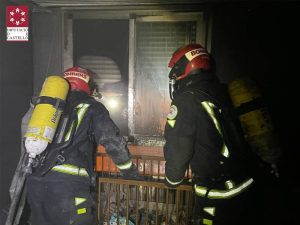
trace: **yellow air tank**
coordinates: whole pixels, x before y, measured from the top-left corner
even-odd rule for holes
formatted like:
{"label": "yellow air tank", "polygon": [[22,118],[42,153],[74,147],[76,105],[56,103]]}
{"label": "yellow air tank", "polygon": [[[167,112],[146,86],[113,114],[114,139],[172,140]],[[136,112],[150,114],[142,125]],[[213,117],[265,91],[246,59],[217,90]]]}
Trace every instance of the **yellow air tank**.
{"label": "yellow air tank", "polygon": [[63,108],[69,89],[69,85],[67,81],[63,77],[54,75],[46,78],[43,84],[39,97],[37,101],[28,125],[27,131],[25,134],[25,146],[28,152],[30,158],[34,158],[45,150],[48,144],[52,142],[56,129],[58,125]]}
{"label": "yellow air tank", "polygon": [[277,139],[276,139],[273,125],[271,121],[270,115],[262,99],[260,91],[254,81],[250,78],[239,78],[229,83],[228,87],[230,96],[232,101],[233,105],[238,113],[239,119],[244,132],[245,138],[253,150],[255,152],[259,155],[262,160],[266,162],[271,164],[275,164],[280,154],[280,150]]}

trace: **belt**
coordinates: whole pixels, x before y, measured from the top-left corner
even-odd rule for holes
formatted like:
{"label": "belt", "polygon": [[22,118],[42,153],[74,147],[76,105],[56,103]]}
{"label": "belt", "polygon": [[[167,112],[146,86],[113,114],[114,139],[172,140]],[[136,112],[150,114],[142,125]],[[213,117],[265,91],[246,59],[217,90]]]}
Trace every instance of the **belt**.
{"label": "belt", "polygon": [[210,198],[211,199],[228,199],[233,197],[241,193],[250,187],[254,180],[251,178],[248,179],[238,185],[236,185],[230,180],[226,181],[224,185],[228,188],[225,190],[209,189],[205,187],[196,185],[195,183],[194,188],[194,189],[197,196]]}
{"label": "belt", "polygon": [[83,168],[69,164],[64,164],[60,165],[57,165],[55,166],[50,170],[54,171],[67,174],[81,176],[85,177],[89,177],[89,175],[86,169],[84,168]]}

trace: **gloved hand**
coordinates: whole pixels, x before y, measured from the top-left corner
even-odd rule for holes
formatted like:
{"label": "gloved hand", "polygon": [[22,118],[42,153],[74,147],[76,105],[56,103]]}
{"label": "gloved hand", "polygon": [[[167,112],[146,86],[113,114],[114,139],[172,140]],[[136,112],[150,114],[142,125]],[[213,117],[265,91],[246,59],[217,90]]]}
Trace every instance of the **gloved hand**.
{"label": "gloved hand", "polygon": [[123,179],[138,180],[144,180],[143,177],[138,174],[138,172],[137,168],[135,164],[131,164],[133,165],[128,169],[119,171],[121,172],[121,176]]}

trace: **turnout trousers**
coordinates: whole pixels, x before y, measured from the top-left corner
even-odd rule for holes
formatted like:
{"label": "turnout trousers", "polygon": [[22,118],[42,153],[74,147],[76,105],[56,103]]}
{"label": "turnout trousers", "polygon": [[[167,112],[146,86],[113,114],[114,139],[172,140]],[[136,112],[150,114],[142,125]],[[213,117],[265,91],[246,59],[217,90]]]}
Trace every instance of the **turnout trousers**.
{"label": "turnout trousers", "polygon": [[259,202],[260,194],[257,190],[256,192],[254,185],[252,187],[240,194],[231,198],[225,199],[227,198],[210,199],[206,197],[200,197],[195,194],[194,211],[191,225],[200,225],[204,224],[207,225],[245,225],[262,224],[262,212],[260,208],[261,206]]}
{"label": "turnout trousers", "polygon": [[91,193],[90,189],[89,178],[65,174],[61,174],[57,172],[50,171],[46,176],[42,177],[29,176],[27,180],[27,200],[29,204],[31,212],[31,225],[96,225],[97,223],[96,203]]}

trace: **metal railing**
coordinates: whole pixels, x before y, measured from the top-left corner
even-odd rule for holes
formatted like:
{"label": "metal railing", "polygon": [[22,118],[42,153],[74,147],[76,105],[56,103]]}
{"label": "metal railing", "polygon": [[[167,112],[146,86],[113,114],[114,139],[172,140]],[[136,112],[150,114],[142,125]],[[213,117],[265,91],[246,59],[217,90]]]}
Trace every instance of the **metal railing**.
{"label": "metal railing", "polygon": [[161,225],[174,224],[178,225],[185,224],[187,225],[191,215],[193,202],[192,191],[192,185],[181,185],[175,189],[170,189],[161,182],[151,181],[145,181],[127,180],[115,178],[101,177],[99,179],[98,200],[99,204],[98,211],[98,218],[101,224],[109,225],[107,224],[145,225],[151,224]]}
{"label": "metal railing", "polygon": [[[163,157],[157,156],[134,155],[133,155],[132,158],[133,163],[137,166],[140,175],[141,175],[154,178],[159,180],[164,179],[165,171],[165,161]],[[97,160],[97,170],[100,176],[110,177],[119,174],[118,168],[116,166],[106,153],[98,153]],[[186,176],[185,176],[187,180],[191,180],[192,176],[192,173],[190,169],[186,171]]]}
{"label": "metal railing", "polygon": [[[98,184],[98,214],[99,224],[108,225],[185,225],[189,224],[193,206],[193,187],[189,184],[181,185],[174,189],[170,189],[163,183],[165,168],[164,166],[165,162],[163,157],[155,156],[133,155],[133,161],[137,166],[140,175],[144,177],[144,180],[127,180],[119,178],[119,171],[109,157],[104,153],[98,154],[98,171],[99,175]],[[186,174],[187,181],[191,179],[191,173],[189,169]]]}

